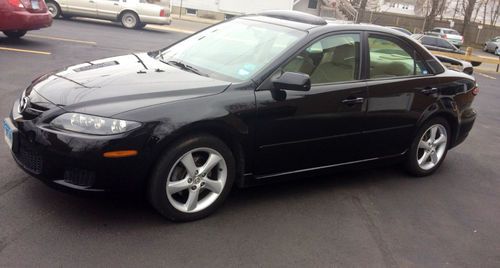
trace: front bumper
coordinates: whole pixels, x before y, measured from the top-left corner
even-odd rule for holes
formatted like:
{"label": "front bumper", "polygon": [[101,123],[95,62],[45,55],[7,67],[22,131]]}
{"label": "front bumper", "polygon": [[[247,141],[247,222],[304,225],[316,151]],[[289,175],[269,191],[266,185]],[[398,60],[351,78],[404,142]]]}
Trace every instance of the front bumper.
{"label": "front bumper", "polygon": [[51,26],[53,20],[49,12],[41,13],[31,13],[25,10],[21,11],[14,11],[6,15],[6,19],[4,19],[5,24],[0,27],[0,30],[4,31],[9,30],[35,30]]}
{"label": "front bumper", "polygon": [[[15,143],[13,147],[12,154],[17,164],[25,171],[31,175],[51,185],[80,191],[134,191],[143,186],[147,179],[149,170],[152,162],[147,147],[148,136],[145,131],[141,130],[123,134],[110,136],[97,136],[61,131],[52,129],[46,124],[32,120],[13,120],[12,114],[10,118],[17,129]],[[123,158],[105,158],[102,153],[117,150],[137,150],[139,155]]]}

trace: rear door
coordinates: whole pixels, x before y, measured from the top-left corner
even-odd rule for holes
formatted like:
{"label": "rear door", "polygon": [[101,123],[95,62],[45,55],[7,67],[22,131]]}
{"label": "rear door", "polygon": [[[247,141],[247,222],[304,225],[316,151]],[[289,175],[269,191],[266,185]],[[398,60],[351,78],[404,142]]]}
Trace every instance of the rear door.
{"label": "rear door", "polygon": [[368,157],[377,157],[401,154],[406,150],[412,140],[417,122],[425,111],[436,101],[439,84],[438,78],[433,75],[413,46],[398,37],[374,33],[369,33],[367,37],[369,70],[367,72],[368,94],[366,127],[365,136],[369,143],[366,148]]}
{"label": "rear door", "polygon": [[108,19],[116,19],[118,16],[122,8],[122,4],[120,0],[94,0],[96,1],[97,9],[97,15],[99,18]]}
{"label": "rear door", "polygon": [[312,85],[310,91],[306,92],[284,90],[280,91],[273,91],[272,85],[265,86],[256,91],[256,99],[258,110],[256,140],[257,144],[256,171],[257,177],[267,177],[283,173],[292,173],[320,168],[341,163],[363,159],[360,148],[363,146],[360,138],[365,118],[365,112],[367,93],[366,83],[359,80],[360,74],[360,33],[346,33],[325,37],[312,43],[281,68],[275,75],[279,75],[283,72],[298,72],[310,75]]}
{"label": "rear door", "polygon": [[67,0],[67,4],[69,13],[85,17],[90,17],[95,18],[97,15],[96,3],[95,1],[97,0]]}

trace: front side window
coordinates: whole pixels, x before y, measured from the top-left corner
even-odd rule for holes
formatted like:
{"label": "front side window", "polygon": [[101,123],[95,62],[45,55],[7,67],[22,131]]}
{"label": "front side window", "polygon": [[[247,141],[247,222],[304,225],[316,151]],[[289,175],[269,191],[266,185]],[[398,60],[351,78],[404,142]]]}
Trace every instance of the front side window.
{"label": "front side window", "polygon": [[192,36],[160,52],[157,58],[164,62],[180,62],[185,65],[192,66],[210,76],[214,76],[220,79],[232,81],[244,81],[251,78],[306,35],[303,31],[277,25],[243,19],[235,19],[230,21],[217,25]]}
{"label": "front side window", "polygon": [[320,84],[329,83],[350,81],[358,79],[359,71],[360,51],[360,39],[359,34],[340,34],[321,39],[302,51],[283,68],[284,71],[305,73],[310,76],[312,84]]}
{"label": "front side window", "polygon": [[375,79],[380,78],[395,77],[417,75],[422,75],[429,74],[423,63],[423,61],[416,58],[416,51],[398,40],[380,36],[370,36],[368,39],[369,47],[370,67],[370,71],[369,73],[370,77]]}

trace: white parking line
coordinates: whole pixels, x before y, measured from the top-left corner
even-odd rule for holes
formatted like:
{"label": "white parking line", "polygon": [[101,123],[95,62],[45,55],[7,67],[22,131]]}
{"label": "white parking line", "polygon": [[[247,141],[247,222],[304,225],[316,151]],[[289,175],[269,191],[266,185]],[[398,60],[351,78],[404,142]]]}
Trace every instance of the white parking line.
{"label": "white parking line", "polygon": [[481,76],[495,80],[496,80],[496,78],[492,76],[478,72],[476,70],[475,74],[481,75]]}
{"label": "white parking line", "polygon": [[64,38],[51,36],[37,35],[29,34],[26,36],[36,38],[53,40],[60,41],[70,42],[86,44],[92,45],[96,45],[97,43],[93,41],[88,41],[73,39]]}
{"label": "white parking line", "polygon": [[47,55],[51,55],[51,53],[49,52],[44,51],[30,50],[20,49],[4,47],[0,47],[0,50],[6,51],[17,52],[27,53],[36,54]]}

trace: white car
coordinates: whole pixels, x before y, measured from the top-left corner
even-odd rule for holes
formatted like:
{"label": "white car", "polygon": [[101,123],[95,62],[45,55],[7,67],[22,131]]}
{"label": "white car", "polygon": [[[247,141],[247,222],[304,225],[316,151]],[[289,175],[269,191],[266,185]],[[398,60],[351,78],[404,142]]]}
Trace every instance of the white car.
{"label": "white car", "polygon": [[142,28],[147,24],[167,25],[171,23],[170,8],[170,4],[161,5],[155,3],[151,0],[46,0],[47,7],[54,19],[60,16],[67,18],[75,16],[82,17],[102,19],[121,22],[122,25],[127,28]]}
{"label": "white car", "polygon": [[488,52],[492,52],[496,54],[497,54],[496,52],[500,46],[500,36],[495,36],[497,37],[492,38],[484,43],[483,51]]}
{"label": "white car", "polygon": [[462,35],[457,31],[453,29],[447,28],[435,27],[437,28],[433,28],[430,32],[426,32],[426,34],[431,35],[438,36],[444,39],[445,39],[454,45],[459,48],[459,47],[463,45],[464,39]]}

